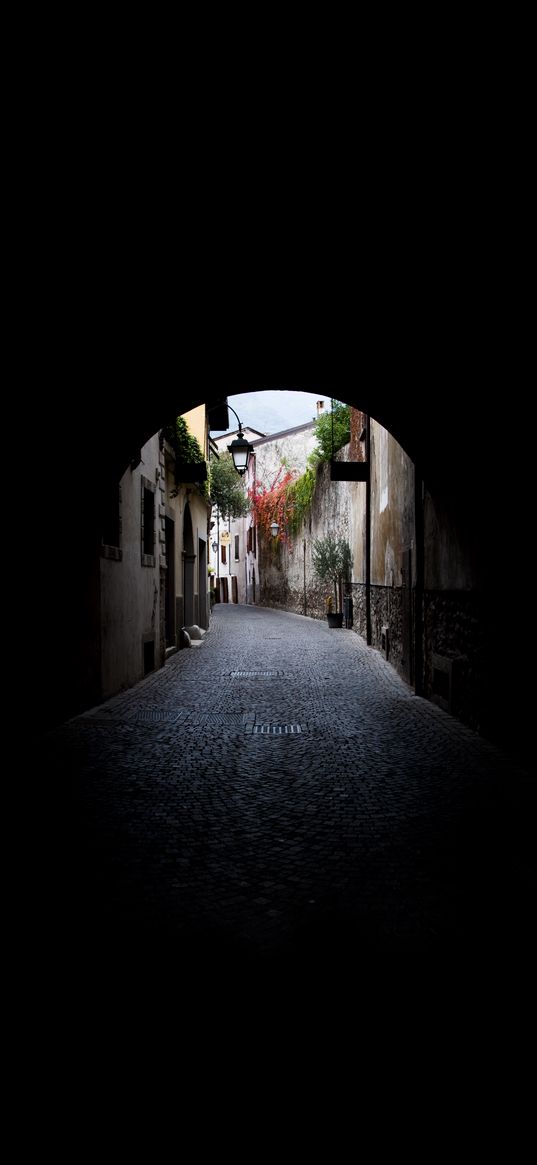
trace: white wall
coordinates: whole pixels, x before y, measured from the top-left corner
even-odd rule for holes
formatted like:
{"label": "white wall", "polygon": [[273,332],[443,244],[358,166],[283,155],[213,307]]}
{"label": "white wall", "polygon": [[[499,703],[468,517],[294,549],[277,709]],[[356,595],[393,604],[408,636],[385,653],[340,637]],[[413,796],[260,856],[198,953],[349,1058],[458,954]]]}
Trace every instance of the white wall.
{"label": "white wall", "polygon": [[[315,447],[316,442],[313,422],[279,434],[253,442],[254,453],[250,460],[248,472],[248,488],[252,488],[255,480],[268,489],[273,485],[274,481],[282,466],[300,476],[306,470],[308,457]],[[249,516],[240,521],[241,531],[241,545],[244,549],[244,564],[240,575],[239,588],[240,602],[254,602],[253,574],[255,570],[255,601],[260,602],[260,588],[263,582],[263,558],[260,546],[259,529],[257,533],[256,553],[246,553],[248,529],[253,519]]]}
{"label": "white wall", "polygon": [[[159,442],[156,434],[143,446],[141,463],[135,469],[126,471],[121,480],[121,561],[101,557],[101,609],[102,693],[104,697],[133,684],[144,676],[143,635],[154,637],[155,666],[158,666],[160,653],[159,558],[159,492],[156,475],[159,464]],[[141,514],[142,476],[157,486],[154,496],[155,521],[154,565],[142,567]]]}

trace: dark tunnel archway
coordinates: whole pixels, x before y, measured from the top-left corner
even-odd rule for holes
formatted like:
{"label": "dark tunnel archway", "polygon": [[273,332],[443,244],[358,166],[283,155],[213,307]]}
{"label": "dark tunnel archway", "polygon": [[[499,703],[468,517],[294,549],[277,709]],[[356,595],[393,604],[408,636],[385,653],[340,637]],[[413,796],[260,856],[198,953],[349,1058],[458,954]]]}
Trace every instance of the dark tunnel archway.
{"label": "dark tunnel archway", "polygon": [[513,556],[527,535],[525,499],[531,486],[529,478],[528,431],[521,425],[517,432],[517,458],[513,458],[513,422],[491,405],[487,391],[436,383],[436,388],[361,386],[354,362],[335,362],[329,373],[314,375],[233,375],[226,365],[185,379],[186,387],[170,387],[127,394],[96,388],[67,407],[64,398],[51,399],[43,428],[53,457],[69,455],[73,487],[61,498],[61,523],[65,534],[60,555],[50,556],[50,522],[46,509],[35,517],[36,550],[49,565],[41,592],[46,618],[43,640],[50,677],[42,710],[44,722],[61,717],[99,700],[98,680],[92,670],[88,646],[94,640],[99,624],[98,584],[94,559],[101,491],[111,481],[118,481],[145,441],[171,418],[204,402],[211,406],[234,394],[276,389],[331,395],[371,415],[394,436],[415,464],[417,474],[434,496],[440,520],[449,526],[470,557],[483,601],[483,637],[487,660],[493,664],[490,682],[490,719],[503,724],[506,737],[519,732],[527,710],[523,691],[515,697],[505,689],[505,676],[523,668],[525,651],[516,634],[505,593],[506,536]]}

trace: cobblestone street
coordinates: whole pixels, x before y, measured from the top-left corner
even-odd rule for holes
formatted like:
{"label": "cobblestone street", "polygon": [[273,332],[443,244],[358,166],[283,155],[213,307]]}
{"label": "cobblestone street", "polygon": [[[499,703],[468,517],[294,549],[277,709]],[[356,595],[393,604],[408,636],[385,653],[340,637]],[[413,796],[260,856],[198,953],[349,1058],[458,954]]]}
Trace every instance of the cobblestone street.
{"label": "cobblestone street", "polygon": [[56,775],[56,796],[66,807],[66,852],[57,856],[66,874],[60,911],[65,932],[82,958],[99,952],[172,952],[183,968],[235,963],[272,966],[334,960],[351,967],[369,953],[492,952],[499,946],[520,955],[533,947],[534,869],[534,783],[528,772],[435,706],[415,696],[384,659],[350,630],[329,630],[326,623],[260,607],[216,606],[203,645],[179,653],[135,687],[47,734],[43,741],[44,764]]}

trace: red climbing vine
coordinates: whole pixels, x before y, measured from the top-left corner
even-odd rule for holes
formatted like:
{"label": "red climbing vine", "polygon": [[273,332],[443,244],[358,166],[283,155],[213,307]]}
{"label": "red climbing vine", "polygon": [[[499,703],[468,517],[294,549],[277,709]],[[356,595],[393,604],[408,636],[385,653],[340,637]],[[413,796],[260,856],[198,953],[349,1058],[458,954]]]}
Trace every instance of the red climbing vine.
{"label": "red climbing vine", "polygon": [[298,475],[281,465],[269,487],[255,479],[253,486],[249,489],[248,494],[255,522],[264,532],[267,538],[271,538],[270,526],[273,521],[278,522],[280,528],[278,537],[283,542],[289,542],[288,528],[294,507],[287,497],[288,486]]}

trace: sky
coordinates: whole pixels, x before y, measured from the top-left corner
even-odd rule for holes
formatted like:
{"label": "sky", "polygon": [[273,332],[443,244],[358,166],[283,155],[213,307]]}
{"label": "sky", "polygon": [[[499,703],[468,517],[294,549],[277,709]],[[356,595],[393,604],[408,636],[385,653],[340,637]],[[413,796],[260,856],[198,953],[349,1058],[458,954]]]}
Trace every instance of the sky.
{"label": "sky", "polygon": [[[330,411],[330,398],[319,394],[303,393],[285,390],[269,390],[228,396],[228,403],[237,413],[243,426],[255,429],[264,434],[268,435],[303,424],[314,419],[316,415],[316,400],[325,400],[325,411]],[[236,419],[230,408],[229,417],[231,431],[238,427]],[[211,431],[212,437],[218,436],[223,430]]]}

